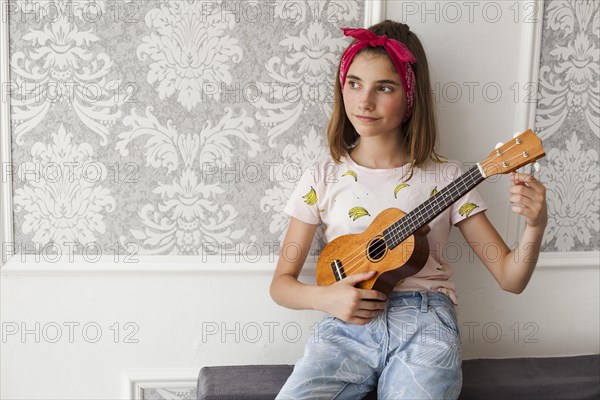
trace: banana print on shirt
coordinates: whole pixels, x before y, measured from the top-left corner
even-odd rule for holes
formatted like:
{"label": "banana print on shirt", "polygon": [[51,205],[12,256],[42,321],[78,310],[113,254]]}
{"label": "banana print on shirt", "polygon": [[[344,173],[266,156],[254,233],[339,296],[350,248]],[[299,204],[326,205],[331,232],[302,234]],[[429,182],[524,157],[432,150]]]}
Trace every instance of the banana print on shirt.
{"label": "banana print on shirt", "polygon": [[311,190],[306,195],[302,196],[305,200],[304,200],[306,204],[311,205],[311,206],[316,204],[317,202],[317,195],[315,190],[311,185]]}
{"label": "banana print on shirt", "polygon": [[468,202],[464,204],[459,208],[459,213],[462,217],[463,216],[469,217],[470,214],[474,209],[480,207],[474,203]]}
{"label": "banana print on shirt", "polygon": [[395,189],[394,190],[394,198],[397,198],[397,193],[402,189],[406,187],[409,187],[410,185],[406,183],[402,183],[398,185],[397,185]]}
{"label": "banana print on shirt", "polygon": [[366,209],[362,207],[358,206],[359,207],[354,207],[348,211],[350,212],[348,213],[350,218],[353,218],[353,222],[354,221],[359,218],[365,216],[370,216],[370,215]]}
{"label": "banana print on shirt", "polygon": [[349,170],[343,174],[342,177],[346,176],[346,175],[354,177],[355,182],[357,182],[358,178],[356,172],[352,171],[353,170]]}

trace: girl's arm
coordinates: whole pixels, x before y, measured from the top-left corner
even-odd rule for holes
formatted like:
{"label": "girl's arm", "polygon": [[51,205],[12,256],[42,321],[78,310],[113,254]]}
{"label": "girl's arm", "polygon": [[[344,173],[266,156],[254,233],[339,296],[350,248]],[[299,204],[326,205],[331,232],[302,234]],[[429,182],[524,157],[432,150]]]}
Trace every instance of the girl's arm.
{"label": "girl's arm", "polygon": [[[523,215],[527,224],[520,241],[515,249],[511,251],[483,212],[462,220],[457,225],[468,243],[496,280],[502,289],[514,293],[520,293],[524,290],[528,283],[538,260],[543,235],[547,222],[546,190],[543,184],[539,183],[531,174],[512,174],[511,178],[514,184],[509,190],[513,212]],[[515,206],[522,203],[523,207]]]}
{"label": "girl's arm", "polygon": [[293,309],[312,309],[326,312],[344,321],[359,324],[365,324],[380,313],[385,307],[386,296],[379,291],[359,289],[353,286],[359,282],[372,278],[373,273],[362,273],[354,274],[329,286],[317,286],[305,284],[297,280],[308,254],[317,226],[303,222],[291,216],[289,227],[281,249],[279,258],[270,288],[270,294],[276,303],[285,307]]}
{"label": "girl's arm", "polygon": [[279,258],[270,288],[270,295],[278,304],[291,309],[316,309],[314,302],[316,297],[315,293],[318,289],[314,286],[305,284],[298,281],[298,277],[301,270],[307,257],[317,226],[312,224],[305,223],[295,218],[291,217],[288,229],[280,251]]}

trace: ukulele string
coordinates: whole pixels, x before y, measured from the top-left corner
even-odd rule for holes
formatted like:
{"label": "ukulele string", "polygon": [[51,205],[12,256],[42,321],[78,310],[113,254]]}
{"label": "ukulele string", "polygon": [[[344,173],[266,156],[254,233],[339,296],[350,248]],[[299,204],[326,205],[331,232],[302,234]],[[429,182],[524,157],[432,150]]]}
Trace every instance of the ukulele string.
{"label": "ukulele string", "polygon": [[[343,266],[347,264],[348,268],[344,268],[344,273],[350,274],[361,267],[360,263],[367,258],[363,255],[361,259],[355,261],[355,259],[361,255],[362,251],[362,246],[366,246],[366,245],[370,240],[363,243],[350,259],[346,261],[344,260],[340,260]],[[485,160],[481,163],[482,167],[486,166],[502,155],[497,154],[489,160]],[[397,234],[403,231],[399,228],[392,228],[393,233],[392,238],[396,238],[401,235]],[[386,246],[385,242],[374,248],[375,251],[379,251],[381,248]],[[523,155],[517,155],[512,157],[504,161],[511,161],[516,158],[521,158]],[[504,151],[508,150],[517,145],[516,143],[511,146]],[[471,171],[475,172],[475,171],[479,172],[479,169],[474,169]],[[482,164],[487,163],[484,165]]]}

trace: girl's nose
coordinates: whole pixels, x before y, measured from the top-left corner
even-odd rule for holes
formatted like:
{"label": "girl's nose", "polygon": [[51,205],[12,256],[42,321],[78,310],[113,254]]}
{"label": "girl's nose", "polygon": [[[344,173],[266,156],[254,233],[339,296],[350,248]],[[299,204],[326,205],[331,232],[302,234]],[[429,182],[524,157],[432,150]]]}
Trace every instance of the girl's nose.
{"label": "girl's nose", "polygon": [[367,90],[365,90],[361,95],[360,99],[359,100],[359,106],[361,109],[365,109],[369,110],[373,108],[374,106],[374,100],[373,96],[371,92]]}

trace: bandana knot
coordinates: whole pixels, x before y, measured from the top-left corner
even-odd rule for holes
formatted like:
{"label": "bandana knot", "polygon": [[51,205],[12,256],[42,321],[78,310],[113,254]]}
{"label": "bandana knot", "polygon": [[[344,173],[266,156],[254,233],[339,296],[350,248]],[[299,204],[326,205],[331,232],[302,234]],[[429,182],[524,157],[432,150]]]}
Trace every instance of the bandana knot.
{"label": "bandana knot", "polygon": [[377,39],[372,39],[369,41],[369,45],[372,47],[385,46],[388,39],[387,35],[383,35],[376,38]]}

